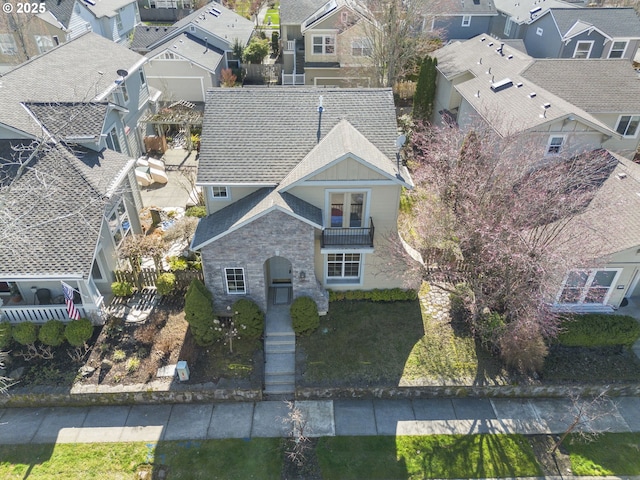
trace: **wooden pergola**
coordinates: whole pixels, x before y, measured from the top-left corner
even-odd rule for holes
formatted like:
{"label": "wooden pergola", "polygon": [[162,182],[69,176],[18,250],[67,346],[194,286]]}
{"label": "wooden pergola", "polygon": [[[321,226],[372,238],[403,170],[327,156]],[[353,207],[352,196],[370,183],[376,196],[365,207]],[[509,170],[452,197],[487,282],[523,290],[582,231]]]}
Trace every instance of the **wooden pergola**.
{"label": "wooden pergola", "polygon": [[168,107],[161,108],[158,113],[148,112],[140,121],[145,123],[154,125],[156,132],[159,136],[165,136],[165,127],[170,126],[178,126],[184,128],[186,146],[189,152],[193,149],[191,138],[191,127],[202,127],[203,119],[203,112],[195,108],[195,104],[182,100],[170,104]]}

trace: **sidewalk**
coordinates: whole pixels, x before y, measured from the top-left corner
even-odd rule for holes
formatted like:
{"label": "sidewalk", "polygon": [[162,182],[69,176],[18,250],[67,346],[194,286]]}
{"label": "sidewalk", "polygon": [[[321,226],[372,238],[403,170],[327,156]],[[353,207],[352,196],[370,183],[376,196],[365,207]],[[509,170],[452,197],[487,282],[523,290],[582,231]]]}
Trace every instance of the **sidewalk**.
{"label": "sidewalk", "polygon": [[[0,409],[0,444],[53,443],[95,443],[265,437],[284,437],[290,433],[283,419],[287,417],[288,409],[284,402],[266,401],[255,403],[193,404],[77,407]],[[307,430],[312,437],[330,436],[405,435],[498,433],[543,434],[563,433],[573,420],[576,412],[570,400],[566,399],[436,398],[437,399],[391,400],[379,399],[353,400],[298,401],[294,404],[307,418]],[[593,422],[584,427],[591,431],[608,432],[640,431],[640,397],[621,397],[607,401]]]}

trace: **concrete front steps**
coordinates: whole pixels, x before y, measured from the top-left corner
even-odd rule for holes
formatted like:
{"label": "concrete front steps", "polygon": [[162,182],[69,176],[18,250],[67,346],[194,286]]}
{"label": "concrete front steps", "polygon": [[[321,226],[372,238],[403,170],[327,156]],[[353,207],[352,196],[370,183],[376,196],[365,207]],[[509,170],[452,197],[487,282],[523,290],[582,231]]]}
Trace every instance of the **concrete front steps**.
{"label": "concrete front steps", "polygon": [[264,395],[289,395],[295,393],[295,334],[292,332],[275,332],[267,334],[264,341],[265,349],[265,360]]}

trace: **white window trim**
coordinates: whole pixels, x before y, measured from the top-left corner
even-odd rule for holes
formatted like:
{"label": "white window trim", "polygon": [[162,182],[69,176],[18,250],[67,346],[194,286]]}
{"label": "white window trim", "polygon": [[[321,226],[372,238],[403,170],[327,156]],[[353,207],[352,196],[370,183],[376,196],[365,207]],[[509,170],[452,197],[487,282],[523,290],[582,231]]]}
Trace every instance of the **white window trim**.
{"label": "white window trim", "polygon": [[143,86],[145,86],[147,82],[145,73],[143,69],[141,67],[139,70],[139,75],[142,87]]}
{"label": "white window trim", "polygon": [[[325,253],[324,254],[324,282],[326,286],[334,286],[345,285],[352,286],[356,285],[360,286],[363,285],[365,266],[365,252],[354,250],[337,250]],[[329,254],[356,254],[360,255],[359,264],[359,273],[358,277],[329,277],[328,272]],[[344,272],[344,265],[345,261],[343,257],[342,263]]]}
{"label": "white window trim", "polygon": [[[213,201],[227,201],[231,200],[231,192],[229,187],[227,186],[211,186],[208,188],[210,199]],[[225,189],[226,193],[226,196],[214,196],[214,189]]]}
{"label": "white window trim", "polygon": [[612,58],[611,54],[613,51],[613,47],[615,43],[620,43],[624,42],[625,44],[624,48],[622,49],[622,53],[620,57],[614,57],[617,58],[624,58],[627,49],[629,45],[629,41],[627,40],[613,40],[611,43],[611,48],[608,55],[608,58]]}
{"label": "white window trim", "polygon": [[116,26],[118,33],[122,31],[124,27],[123,26],[122,20],[121,13],[119,10],[116,14],[115,18]]}
{"label": "white window trim", "polygon": [[[365,202],[363,208],[363,213],[364,225],[361,227],[352,227],[355,228],[369,228],[370,210],[371,189],[345,189],[325,189],[325,213],[324,217],[325,224],[325,228],[331,228],[331,195],[339,193],[345,194],[346,193],[365,193]],[[336,228],[345,228],[343,227],[333,227]]]}
{"label": "white window trim", "polygon": [[578,47],[582,44],[589,44],[589,49],[585,58],[588,59],[590,58],[590,55],[593,48],[594,42],[595,41],[587,41],[581,40],[576,42],[576,46],[574,50],[573,57],[574,58],[576,58],[576,54],[578,53]]}
{"label": "white window trim", "polygon": [[[311,55],[322,55],[333,56],[337,55],[337,39],[335,34],[331,33],[325,33],[321,34],[313,34],[311,40]],[[333,45],[334,53],[326,53],[326,49],[327,45],[325,42],[325,38],[333,38]],[[322,52],[318,53],[317,54],[314,50],[315,45],[314,40],[317,38],[322,38]]]}
{"label": "white window trim", "polygon": [[3,55],[9,55],[13,56],[18,54],[17,43],[13,34],[11,33],[4,33],[0,34],[3,38],[0,41],[0,50]]}
{"label": "white window trim", "polygon": [[[120,140],[121,140],[118,133],[118,129],[114,123],[107,131],[107,136],[106,134],[105,142],[108,148],[112,150],[117,152],[122,153],[122,146]],[[111,138],[111,142],[115,148],[115,142],[113,142],[113,138],[111,136],[113,135],[117,141],[120,150],[118,150],[109,146],[109,141]]]}
{"label": "white window trim", "polygon": [[[351,42],[351,55],[355,57],[370,57],[372,53],[372,46],[370,40],[366,38],[354,38]],[[360,52],[356,54],[353,49],[358,49]],[[364,53],[366,48],[369,52],[368,54]]]}
{"label": "white window trim", "polygon": [[461,26],[464,27],[469,27],[471,23],[471,20],[472,16],[470,15],[463,15],[462,17],[462,21]]}
{"label": "white window trim", "polygon": [[[559,305],[606,305],[609,300],[612,293],[614,291],[620,276],[623,270],[622,268],[596,268],[592,269],[573,269],[566,274],[561,287],[556,297],[556,304]],[[583,294],[578,302],[568,303],[561,303],[560,298],[565,288],[569,276],[572,271],[578,271],[589,272],[589,276],[585,285]],[[603,303],[585,303],[584,301],[595,276],[598,271],[615,271],[616,273],[608,290],[602,302]]]}
{"label": "white window trim", "polygon": [[503,31],[504,35],[509,36],[511,33],[512,26],[513,24],[512,20],[510,16],[507,16],[505,23],[504,29]]}
{"label": "white window trim", "polygon": [[[113,243],[117,250],[129,233],[132,233],[132,228],[131,219],[124,199],[120,199],[112,210],[111,210],[106,218]],[[115,213],[117,225],[110,225],[109,223]],[[116,242],[115,235],[116,231],[120,231],[121,235],[119,242]],[[128,224],[128,228],[125,230],[123,223],[124,218]],[[124,213],[118,214],[121,205]]]}
{"label": "white window trim", "polygon": [[[224,278],[226,293],[230,295],[247,295],[247,282],[245,273],[245,269],[242,267],[226,267],[222,270],[224,270]],[[244,283],[244,291],[229,291],[229,285],[227,275],[227,270],[241,270],[242,274],[242,279]]]}
{"label": "white window trim", "polygon": [[[562,134],[552,134],[551,136],[550,134],[546,147],[545,152],[545,156],[560,155],[565,147],[566,145],[566,140],[567,136]],[[562,142],[559,146],[558,152],[550,152],[551,144],[552,140],[556,138],[562,138]]]}
{"label": "white window trim", "polygon": [[638,117],[640,121],[640,114],[627,114],[625,115],[620,115],[616,123],[615,130],[618,133],[624,137],[622,138],[635,138],[637,137],[640,130],[640,125],[638,125],[634,134],[630,135],[620,134],[618,131],[622,117],[631,117],[630,122],[634,117]]}
{"label": "white window trim", "polygon": [[543,28],[537,27],[536,31],[536,35],[538,36],[542,36],[543,34],[543,30],[544,32]]}

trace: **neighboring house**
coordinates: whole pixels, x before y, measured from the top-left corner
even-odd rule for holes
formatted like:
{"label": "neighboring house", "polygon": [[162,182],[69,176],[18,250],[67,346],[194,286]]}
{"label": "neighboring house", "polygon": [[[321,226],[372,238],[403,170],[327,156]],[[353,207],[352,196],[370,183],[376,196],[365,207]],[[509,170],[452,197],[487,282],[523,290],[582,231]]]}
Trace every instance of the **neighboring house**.
{"label": "neighboring house", "polygon": [[[221,313],[239,298],[250,297],[266,312],[267,304],[306,295],[317,301],[321,313],[328,309],[327,289],[343,290],[403,287],[402,262],[389,247],[390,241],[397,238],[397,220],[401,189],[413,186],[408,171],[397,161],[395,108],[391,89],[321,89],[274,87],[269,88],[232,88],[212,89],[207,94],[197,182],[203,189],[208,215],[200,221],[190,248],[201,251],[205,284],[213,294],[216,310]],[[274,290],[289,294],[274,299]]]}
{"label": "neighboring house", "polygon": [[[28,163],[21,176],[15,181],[19,164],[32,154],[34,145],[28,139],[0,140],[0,184],[3,208],[3,230],[1,234],[0,263],[0,319],[15,322],[32,321],[43,323],[50,319],[69,320],[62,290],[62,280],[76,290],[75,302],[80,314],[96,323],[104,322],[103,308],[110,298],[113,273],[118,264],[117,250],[126,235],[142,232],[137,213],[141,207],[140,195],[133,171],[135,161],[127,156],[107,149],[97,151],[57,143],[40,150]],[[11,189],[3,189],[11,182]]]}
{"label": "neighboring house", "polygon": [[[67,26],[72,39],[88,31],[92,31],[103,37],[118,43],[128,43],[136,25],[140,23],[140,16],[136,0],[75,0]],[[65,3],[69,0],[61,0]]]}
{"label": "neighboring house", "polygon": [[43,13],[30,15],[18,12],[4,13],[0,16],[0,74],[5,72],[27,60],[48,51],[67,40],[67,33],[63,25],[59,24],[51,14],[46,9]]}
{"label": "neighboring house", "polygon": [[[253,22],[218,4],[209,4],[174,24],[166,33],[158,38],[153,38],[157,32],[153,27],[140,26],[136,30],[134,41],[137,50],[142,52],[146,49],[149,62],[146,68],[150,84],[163,92],[162,100],[171,101],[183,100],[204,103],[206,89],[220,85],[220,75],[223,68],[239,68],[240,62],[233,55],[234,42],[239,42],[243,47],[247,45],[253,33],[254,27]],[[139,34],[152,41],[145,46],[139,44],[136,38]]]}
{"label": "neighboring house", "polygon": [[611,150],[632,159],[638,147],[638,125],[640,121],[640,83],[635,72],[627,60],[576,60],[534,59],[518,50],[485,34],[464,42],[454,42],[433,53],[438,60],[438,72],[433,121],[438,124],[454,122],[464,129],[483,121],[499,135],[505,137],[525,132],[543,155],[572,154],[603,148]]}
{"label": "neighboring house", "polygon": [[492,17],[490,29],[486,32],[497,38],[512,39],[523,39],[529,29],[530,24],[547,12],[550,8],[571,8],[578,9],[584,4],[580,2],[565,2],[561,0],[519,0],[514,2],[513,0],[494,0],[495,6],[499,14]]}
{"label": "neighboring house", "polygon": [[283,62],[282,85],[298,85],[364,87],[374,86],[374,76],[369,58],[372,50],[371,36],[374,25],[368,18],[367,10],[355,0],[282,0],[280,6],[280,21]]}
{"label": "neighboring house", "polygon": [[[173,23],[188,15],[197,9],[210,2],[212,0],[137,0],[142,22],[166,22]],[[219,5],[221,1],[216,0]]]}
{"label": "neighboring house", "polygon": [[585,211],[570,223],[572,241],[566,247],[576,251],[582,251],[586,249],[601,252],[601,258],[582,269],[571,270],[565,275],[560,289],[554,300],[554,307],[560,310],[583,312],[609,312],[619,307],[624,300],[640,296],[640,166],[629,160],[618,156],[612,156],[618,163],[601,187]]}
{"label": "neighboring house", "polygon": [[91,32],[72,40],[26,62],[0,77],[0,138],[11,139],[38,139],[63,134],[65,140],[95,151],[101,151],[106,147],[137,159],[143,151],[143,138],[147,133],[147,125],[139,122],[149,109],[149,89],[143,68],[146,58]]}
{"label": "neighboring house", "polygon": [[532,21],[523,38],[529,55],[540,58],[620,58],[633,59],[640,41],[640,19],[633,8],[550,8]]}
{"label": "neighboring house", "polygon": [[[453,39],[468,39],[480,34],[489,32],[491,23],[494,17],[498,15],[494,0],[456,0],[452,2],[446,2],[438,9],[443,11],[426,19],[422,29],[428,29],[433,32],[437,32],[444,42]],[[426,24],[430,21],[430,25]]]}

